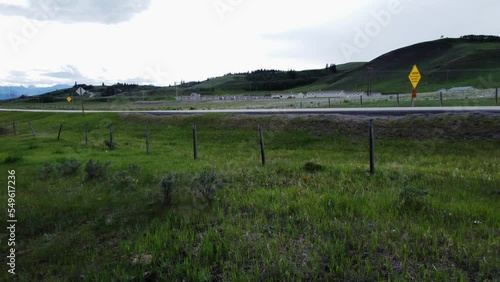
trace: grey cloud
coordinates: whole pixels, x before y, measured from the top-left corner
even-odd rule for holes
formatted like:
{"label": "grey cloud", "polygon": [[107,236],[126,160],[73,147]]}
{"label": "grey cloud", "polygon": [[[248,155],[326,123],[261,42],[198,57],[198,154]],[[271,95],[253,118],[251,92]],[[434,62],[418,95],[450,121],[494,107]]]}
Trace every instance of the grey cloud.
{"label": "grey cloud", "polygon": [[15,79],[22,79],[28,77],[28,74],[26,72],[22,71],[13,70],[8,73],[7,78],[10,79],[14,78]]}
{"label": "grey cloud", "polygon": [[55,21],[66,23],[87,22],[107,24],[115,24],[131,20],[135,15],[148,9],[151,4],[151,0],[109,0],[105,1],[99,0],[44,0],[40,1],[34,0],[28,0],[28,6],[23,6],[8,4],[0,4],[0,15],[7,16],[20,16],[31,19]]}
{"label": "grey cloud", "polygon": [[60,79],[76,79],[83,78],[83,76],[77,68],[77,67],[71,65],[67,65],[62,68],[62,70],[53,72],[46,72],[42,73],[43,76]]}
{"label": "grey cloud", "polygon": [[89,83],[89,79],[84,76],[75,66],[71,65],[67,65],[60,68],[60,70],[49,70],[35,69],[30,72],[18,70],[13,70],[8,73],[6,77],[0,80],[0,84],[26,85],[28,83],[34,85],[47,85],[60,84],[64,83],[67,84],[71,84],[75,81],[85,83]]}
{"label": "grey cloud", "polygon": [[61,81],[59,80],[42,78],[44,79],[30,79],[26,72],[18,71],[13,71],[9,73],[9,74],[6,78],[2,79],[0,79],[0,85],[26,85],[24,86],[31,85],[55,85],[61,83]]}
{"label": "grey cloud", "polygon": [[3,84],[12,85],[25,85],[27,81],[30,81],[28,72],[16,70],[13,70],[8,72],[8,73],[4,78],[0,80],[0,85],[5,85]]}

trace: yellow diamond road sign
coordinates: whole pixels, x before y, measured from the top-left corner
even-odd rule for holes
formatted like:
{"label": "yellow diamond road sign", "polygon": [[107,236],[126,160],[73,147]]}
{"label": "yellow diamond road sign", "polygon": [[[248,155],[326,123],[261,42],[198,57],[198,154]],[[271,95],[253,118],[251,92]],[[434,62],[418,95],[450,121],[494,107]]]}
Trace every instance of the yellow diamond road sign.
{"label": "yellow diamond road sign", "polygon": [[71,97],[67,97],[66,101],[67,100],[69,102],[73,101],[72,100],[72,98]]}
{"label": "yellow diamond road sign", "polygon": [[419,82],[421,78],[421,75],[416,65],[414,65],[412,70],[409,76],[409,79],[414,89],[416,89]]}

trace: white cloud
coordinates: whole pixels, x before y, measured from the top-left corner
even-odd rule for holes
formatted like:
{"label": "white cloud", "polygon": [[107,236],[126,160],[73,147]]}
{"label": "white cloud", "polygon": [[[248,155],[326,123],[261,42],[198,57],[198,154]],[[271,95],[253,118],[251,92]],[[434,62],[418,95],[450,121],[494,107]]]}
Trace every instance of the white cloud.
{"label": "white cloud", "polygon": [[0,5],[14,5],[18,6],[27,7],[29,2],[29,0],[0,0]]}
{"label": "white cloud", "polygon": [[13,1],[0,1],[0,14],[7,16],[21,16],[30,19],[42,19],[66,23],[85,22],[93,22],[109,24],[114,24],[130,20],[135,15],[143,11],[147,10],[151,3],[151,0],[109,0],[105,1],[95,0],[46,0],[42,1],[32,0],[28,0],[19,4]]}

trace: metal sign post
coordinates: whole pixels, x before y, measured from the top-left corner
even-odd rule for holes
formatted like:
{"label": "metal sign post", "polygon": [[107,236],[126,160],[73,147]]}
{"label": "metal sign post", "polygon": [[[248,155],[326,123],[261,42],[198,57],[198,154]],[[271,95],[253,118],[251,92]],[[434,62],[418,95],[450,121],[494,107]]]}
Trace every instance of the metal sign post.
{"label": "metal sign post", "polygon": [[[79,96],[83,96],[85,94],[86,90],[85,90],[81,87],[79,87],[76,91],[76,92]],[[83,114],[84,116],[84,109],[83,102],[83,98],[81,98],[82,116]]]}

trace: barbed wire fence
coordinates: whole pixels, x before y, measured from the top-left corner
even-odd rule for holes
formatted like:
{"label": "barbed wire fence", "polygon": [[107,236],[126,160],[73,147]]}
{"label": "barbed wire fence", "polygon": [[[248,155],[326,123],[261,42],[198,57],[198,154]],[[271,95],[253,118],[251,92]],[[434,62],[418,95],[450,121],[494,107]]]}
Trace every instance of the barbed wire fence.
{"label": "barbed wire fence", "polygon": [[[255,165],[262,159],[262,165],[278,162],[273,160],[275,153],[281,150],[298,150],[316,150],[320,156],[314,158],[321,158],[321,151],[332,151],[365,155],[366,165],[374,173],[378,161],[390,162],[391,148],[386,145],[395,140],[408,141],[408,146],[412,146],[412,155],[427,157],[435,154],[439,143],[450,141],[500,140],[500,122],[497,116],[469,115],[444,115],[429,117],[418,115],[393,118],[383,118],[361,117],[350,118],[334,116],[308,117],[291,117],[280,115],[272,118],[264,117],[235,117],[231,119],[210,118],[193,116],[189,117],[153,117],[137,114],[121,115],[121,121],[116,124],[110,118],[91,119],[84,124],[78,120],[63,121],[59,124],[47,124],[42,121],[21,119],[14,121],[0,121],[0,138],[11,138],[21,140],[40,139],[40,147],[46,142],[59,142],[63,148],[54,153],[74,152],[75,148],[86,148],[85,151],[75,150],[81,154],[86,154],[90,151],[103,153],[113,149],[120,151],[125,160],[128,153],[151,155],[155,157],[168,155],[169,152],[174,152],[186,161],[194,157],[208,160],[216,154],[224,154],[228,161],[232,158],[250,158]],[[290,134],[297,136],[308,136],[304,141],[294,142]],[[351,140],[355,146],[344,146],[336,140]],[[373,138],[370,125],[373,119]],[[115,144],[114,148],[108,146],[111,141]],[[192,143],[196,134],[196,146]],[[262,132],[262,140],[260,137],[259,125]],[[196,122],[196,132],[192,130]],[[479,146],[472,150],[482,150]],[[143,122],[131,122],[138,119]],[[315,142],[321,146],[315,147]],[[375,144],[373,148],[368,144]]]}

